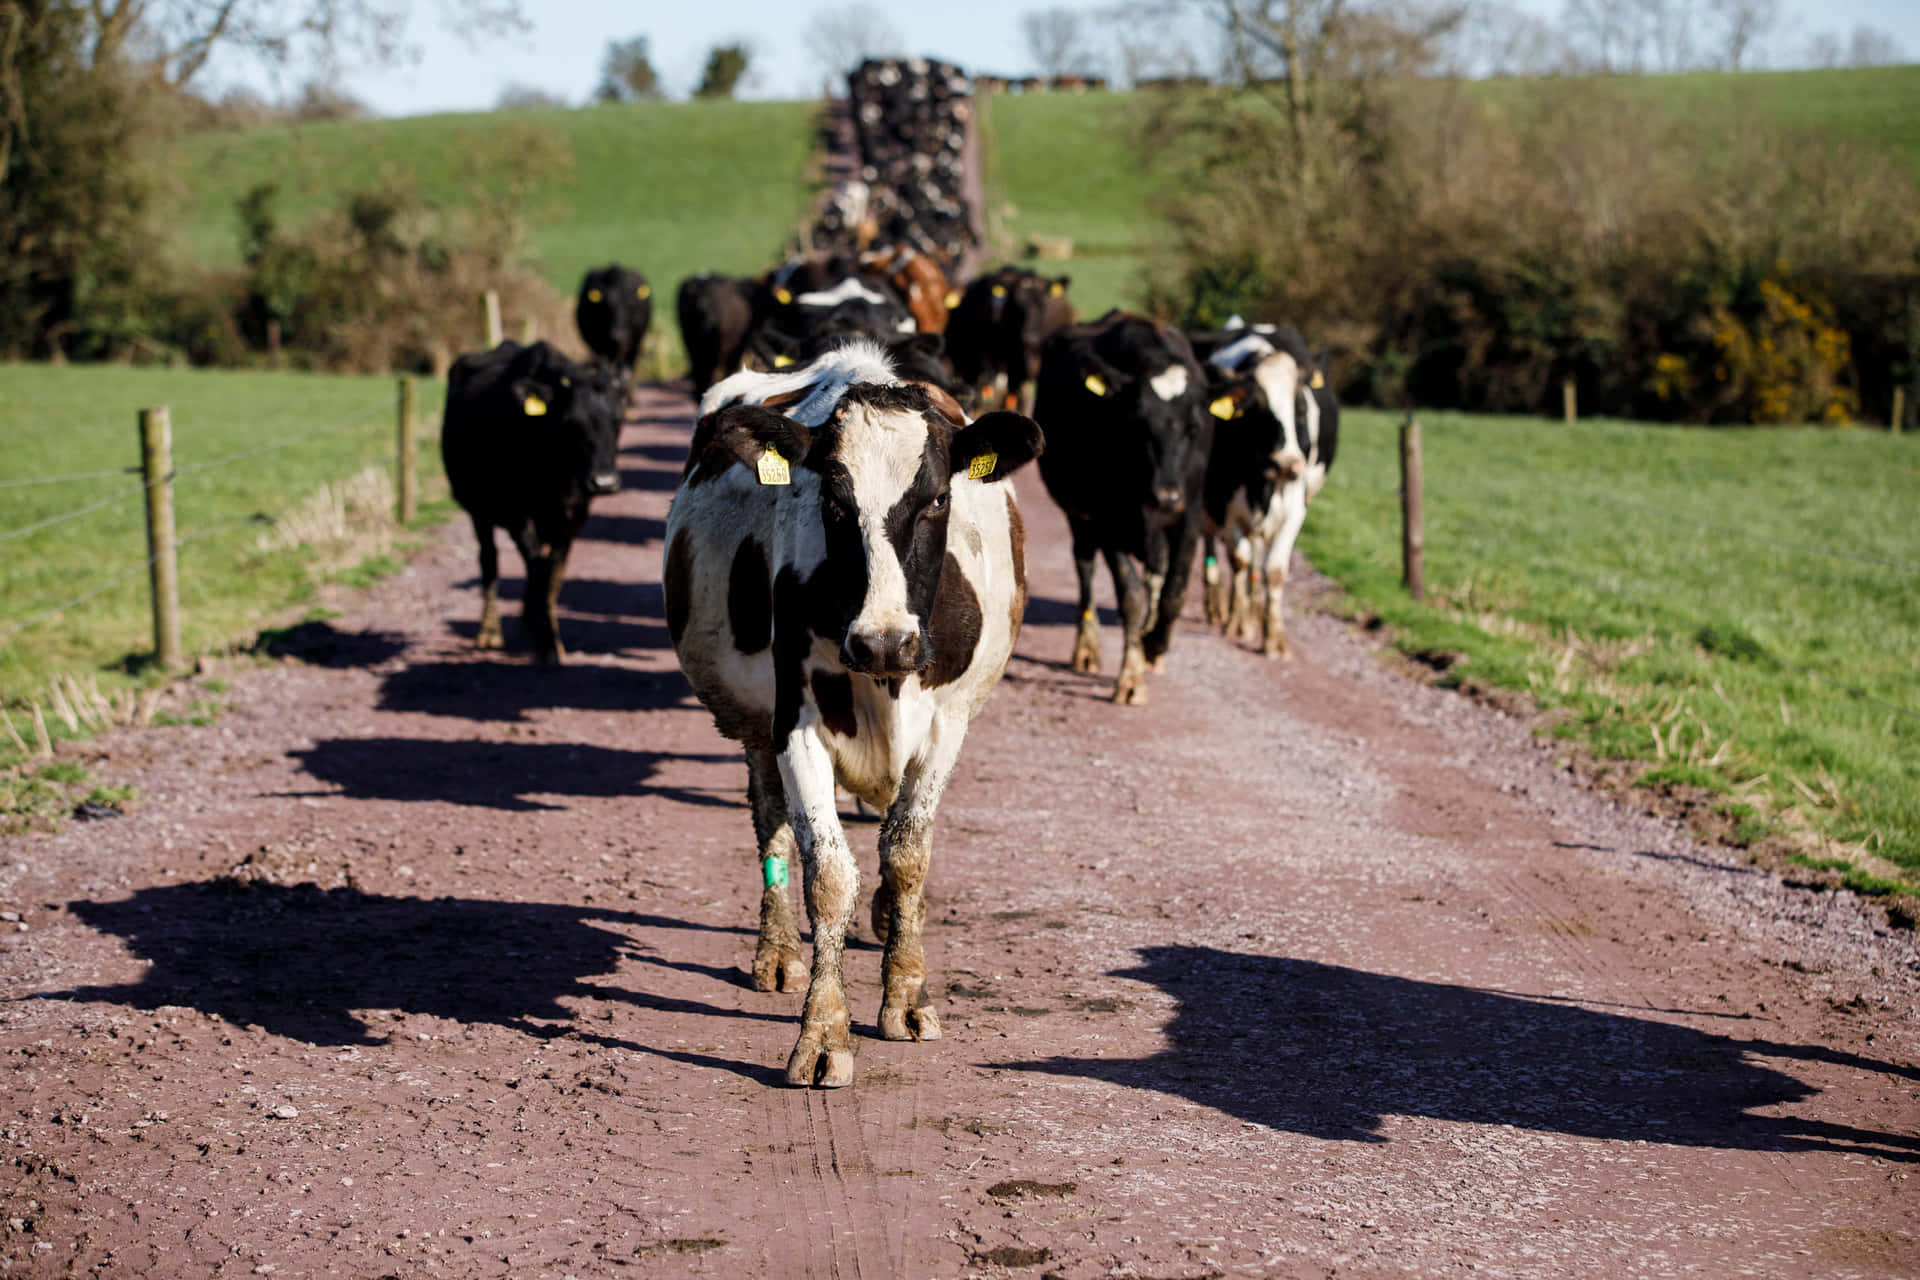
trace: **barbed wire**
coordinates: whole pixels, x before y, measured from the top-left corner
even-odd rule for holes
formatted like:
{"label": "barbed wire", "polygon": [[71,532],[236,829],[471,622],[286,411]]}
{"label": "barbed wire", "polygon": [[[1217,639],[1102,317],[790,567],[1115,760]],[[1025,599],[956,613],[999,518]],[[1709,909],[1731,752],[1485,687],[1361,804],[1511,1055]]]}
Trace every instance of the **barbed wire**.
{"label": "barbed wire", "polygon": [[137,474],[140,469],[138,465],[97,471],[35,477],[4,481],[0,481],[0,489],[6,489],[74,482],[122,475]]}
{"label": "barbed wire", "polygon": [[0,543],[4,543],[69,521],[141,495],[150,486],[141,484],[101,500],[4,533],[0,533]]}

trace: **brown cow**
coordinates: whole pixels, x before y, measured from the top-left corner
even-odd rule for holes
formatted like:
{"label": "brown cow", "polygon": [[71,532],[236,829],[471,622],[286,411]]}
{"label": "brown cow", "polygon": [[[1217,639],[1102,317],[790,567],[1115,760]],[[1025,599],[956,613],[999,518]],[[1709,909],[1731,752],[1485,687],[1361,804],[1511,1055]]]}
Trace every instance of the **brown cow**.
{"label": "brown cow", "polygon": [[863,270],[881,272],[906,302],[920,333],[944,334],[948,319],[947,296],[950,286],[945,273],[933,258],[907,245],[896,245],[889,248],[873,250],[861,254],[859,261]]}

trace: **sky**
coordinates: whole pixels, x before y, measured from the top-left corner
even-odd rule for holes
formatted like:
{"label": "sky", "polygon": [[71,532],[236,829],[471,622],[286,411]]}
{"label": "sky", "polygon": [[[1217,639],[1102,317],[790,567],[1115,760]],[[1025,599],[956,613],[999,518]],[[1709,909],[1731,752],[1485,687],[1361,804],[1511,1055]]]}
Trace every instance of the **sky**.
{"label": "sky", "polygon": [[[716,44],[743,40],[753,49],[755,67],[740,97],[793,99],[818,97],[823,77],[804,47],[805,33],[821,14],[849,8],[849,0],[797,3],[793,0],[731,0],[725,3],[620,3],[616,0],[521,0],[531,28],[522,35],[470,41],[448,17],[448,0],[414,0],[408,40],[419,56],[407,63],[344,76],[344,87],[382,116],[490,109],[508,83],[536,87],[574,103],[584,101],[598,80],[600,58],[609,41],[643,33],[650,37],[654,64],[670,96],[685,97],[698,80],[708,50]],[[905,40],[909,52],[954,61],[969,71],[1019,75],[1034,70],[1021,33],[1021,16],[1045,7],[1092,8],[1060,0],[964,0],[960,5],[883,3],[871,4]],[[1892,34],[1907,58],[1920,61],[1920,0],[1780,0],[1783,21],[1768,62],[1792,66],[1812,35],[1828,30],[1844,38],[1856,24],[1869,24]],[[243,83],[281,97],[301,73],[274,75],[229,57],[208,67],[210,90]],[[1556,21],[1565,0],[1507,0],[1510,5]]]}

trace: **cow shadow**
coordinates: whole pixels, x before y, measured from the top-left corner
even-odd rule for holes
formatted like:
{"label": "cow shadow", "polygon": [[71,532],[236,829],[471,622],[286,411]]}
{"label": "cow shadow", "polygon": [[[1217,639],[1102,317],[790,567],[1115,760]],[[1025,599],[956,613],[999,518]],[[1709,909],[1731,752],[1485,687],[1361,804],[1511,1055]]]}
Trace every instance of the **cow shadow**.
{"label": "cow shadow", "polygon": [[378,666],[404,653],[410,642],[398,633],[342,630],[323,620],[310,620],[293,626],[262,631],[253,646],[253,652],[277,659],[290,659],[310,665],[332,668],[354,668]]}
{"label": "cow shadow", "polygon": [[[644,970],[629,970],[615,983],[595,982],[651,948],[631,930],[689,930],[741,934],[754,931],[580,905],[395,897],[359,891],[224,880],[146,888],[119,902],[75,901],[68,907],[85,925],[119,938],[150,966],[137,982],[42,993],[40,998],[109,1002],[140,1010],[179,1005],[316,1046],[380,1045],[390,1039],[380,1025],[391,1011],[508,1028],[546,1039],[575,1032],[575,1014],[562,1000],[604,998],[642,1010],[735,1019],[790,1021],[781,1013],[732,1008],[631,989]],[[719,1065],[766,1083],[778,1082],[778,1068],[705,1057],[701,1065]],[[646,1052],[654,1049],[600,1033],[580,1033],[584,1040]]]}
{"label": "cow shadow", "polygon": [[[1054,625],[1077,626],[1079,618],[1078,603],[1030,594],[1023,617],[1024,625]],[[1103,626],[1119,627],[1121,620],[1116,608],[1097,605],[1098,622]]]}
{"label": "cow shadow", "polygon": [[612,617],[661,619],[664,615],[664,605],[661,585],[657,582],[633,582],[586,578],[577,579],[569,578],[562,585],[559,602],[563,614],[591,614]]}
{"label": "cow shadow", "polygon": [[691,696],[690,686],[679,672],[643,672],[621,667],[577,663],[559,667],[539,667],[514,662],[453,660],[413,664],[386,676],[381,684],[377,710],[460,718],[481,722],[522,722],[535,709],[556,708],[597,711],[653,711],[679,706]]}
{"label": "cow shadow", "polygon": [[[561,642],[570,654],[607,656],[656,652],[668,648],[668,634],[663,624],[604,618],[585,618],[566,616],[564,611],[556,623]],[[516,609],[510,612],[503,610],[502,625],[508,654],[531,659],[532,645]],[[446,625],[452,634],[471,643],[479,633],[476,619],[450,619]]]}
{"label": "cow shadow", "polygon": [[651,492],[674,493],[679,487],[681,475],[679,469],[624,467],[621,471],[623,489]]}
{"label": "cow shadow", "polygon": [[1916,1080],[1920,1070],[1828,1049],[1723,1035],[1536,997],[1380,975],[1334,965],[1184,946],[1142,948],[1140,966],[1113,975],[1156,985],[1179,1001],[1162,1052],[1140,1059],[1065,1058],[993,1066],[1094,1079],[1171,1094],[1258,1125],[1326,1139],[1380,1142],[1384,1115],[1412,1116],[1615,1140],[1759,1151],[1824,1150],[1870,1154],[1901,1162],[1920,1162],[1920,1137],[1754,1111],[1804,1101],[1820,1091],[1759,1058],[1817,1061]]}
{"label": "cow shadow", "polygon": [[674,443],[656,444],[650,443],[625,446],[620,451],[622,456],[630,456],[670,466],[676,475],[684,465],[689,446],[684,443]]}
{"label": "cow shadow", "polygon": [[590,516],[580,535],[582,540],[605,542],[638,546],[650,542],[658,542],[664,538],[665,520],[653,517],[606,513],[595,513]]}
{"label": "cow shadow", "polygon": [[288,753],[309,776],[357,799],[448,803],[520,812],[558,809],[563,806],[533,797],[555,796],[604,798],[653,795],[692,805],[727,808],[745,807],[745,777],[742,769],[737,785],[715,788],[673,786],[650,781],[663,763],[735,763],[738,753],[675,753],[631,750],[574,743],[475,741],[379,737],[322,739],[312,747]]}

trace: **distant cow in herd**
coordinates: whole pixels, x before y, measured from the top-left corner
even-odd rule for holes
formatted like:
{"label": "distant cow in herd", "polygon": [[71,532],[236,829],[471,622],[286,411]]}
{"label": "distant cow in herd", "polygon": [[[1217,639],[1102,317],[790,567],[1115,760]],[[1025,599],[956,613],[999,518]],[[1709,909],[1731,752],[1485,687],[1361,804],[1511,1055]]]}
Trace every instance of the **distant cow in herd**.
{"label": "distant cow in herd", "polygon": [[529,347],[508,341],[490,351],[463,355],[450,368],[441,442],[442,454],[453,495],[470,516],[478,542],[483,604],[476,645],[483,649],[503,647],[497,600],[498,560],[494,529],[505,529],[522,556],[526,571],[523,617],[539,662],[552,664],[565,658],[553,615],[569,551],[586,520],[591,498],[620,488],[616,446],[623,416],[623,380],[604,366],[576,364],[544,341]]}
{"label": "distant cow in herd", "polygon": [[[1237,638],[1259,643],[1269,658],[1289,656],[1283,613],[1283,590],[1293,550],[1311,503],[1324,483],[1337,447],[1339,404],[1301,333],[1290,326],[1257,325],[1192,337],[1208,368],[1215,439],[1204,484],[1207,618]],[[1228,563],[1223,567],[1214,551],[1215,538],[1223,541]],[[1264,584],[1265,607],[1256,614],[1257,597]]]}
{"label": "distant cow in herd", "polygon": [[631,374],[642,349],[652,316],[651,287],[641,273],[614,263],[586,274],[580,287],[575,310],[576,325],[586,346],[623,376]]}
{"label": "distant cow in herd", "polygon": [[1161,664],[1183,603],[1198,538],[1201,499],[1213,420],[1205,410],[1206,378],[1184,334],[1144,317],[1115,311],[1095,322],[1068,327],[1046,344],[1040,366],[1034,410],[1050,444],[1039,465],[1046,488],[1067,517],[1079,584],[1079,629],[1071,661],[1075,671],[1093,672],[1100,667],[1099,635],[1093,600],[1095,555],[1104,555],[1121,606],[1124,652],[1113,695],[1114,702],[1137,704],[1147,700],[1146,674]]}
{"label": "distant cow in herd", "polygon": [[[885,940],[879,1034],[893,1040],[936,1038],[941,1023],[927,996],[921,936],[933,822],[969,723],[1003,673],[1020,626],[1025,602],[1024,533],[1009,476],[1041,452],[1042,438],[1031,419],[1001,411],[968,423],[957,402],[938,389],[900,379],[879,347],[857,341],[806,367],[735,375],[708,391],[668,520],[664,581],[668,631],[683,669],[722,733],[742,743],[764,888],[753,982],[762,990],[807,988],[802,1027],[785,1072],[791,1086],[843,1086],[853,1081],[851,1022],[842,977],[842,954],[860,876],[836,812],[836,784],[885,814],[879,836],[881,880],[871,906],[875,932]],[[797,849],[815,949],[808,976],[787,885]]]}
{"label": "distant cow in herd", "polygon": [[977,395],[980,404],[1017,405],[1023,385],[1038,378],[1042,350],[1047,340],[1073,322],[1073,310],[1067,294],[1070,277],[1049,278],[1023,268],[1007,266],[976,278],[958,295],[946,327],[947,345],[957,379]]}

